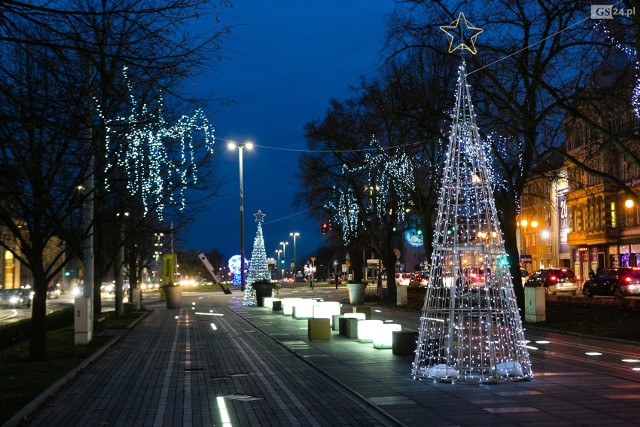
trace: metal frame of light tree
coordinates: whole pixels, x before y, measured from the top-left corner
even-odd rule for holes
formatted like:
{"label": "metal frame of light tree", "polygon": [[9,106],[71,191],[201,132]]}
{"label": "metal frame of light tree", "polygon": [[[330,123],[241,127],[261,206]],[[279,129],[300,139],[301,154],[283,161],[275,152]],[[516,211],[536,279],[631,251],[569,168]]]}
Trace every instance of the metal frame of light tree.
{"label": "metal frame of light tree", "polygon": [[[521,319],[516,300],[493,194],[491,172],[475,120],[464,59],[459,69],[456,101],[442,175],[429,276],[412,371],[413,378],[461,382],[494,383],[506,380],[525,380],[533,377]],[[471,29],[462,13],[455,24],[465,23]]]}

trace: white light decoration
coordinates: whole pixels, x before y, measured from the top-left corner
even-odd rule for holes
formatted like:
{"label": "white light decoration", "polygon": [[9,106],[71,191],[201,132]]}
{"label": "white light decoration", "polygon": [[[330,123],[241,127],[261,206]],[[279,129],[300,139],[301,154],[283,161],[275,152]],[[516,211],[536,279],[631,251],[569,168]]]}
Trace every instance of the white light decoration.
{"label": "white light decoration", "polygon": [[[127,190],[140,199],[145,215],[153,210],[162,221],[165,208],[170,204],[183,211],[186,204],[186,188],[198,182],[197,169],[202,160],[213,153],[215,140],[214,131],[203,111],[199,109],[191,116],[182,116],[173,124],[166,122],[163,116],[163,106],[161,98],[156,106],[140,105],[133,96],[134,91],[129,84],[125,68],[123,72],[129,88],[131,107],[130,114],[124,117],[108,118],[104,116],[100,105],[97,106],[98,113],[105,124],[105,156],[107,160],[105,168],[108,175],[116,169],[122,170],[126,178]],[[122,174],[115,177],[122,180]],[[107,188],[111,185],[107,179]]]}
{"label": "white light decoration", "polygon": [[373,338],[373,347],[377,349],[387,349],[392,348],[393,334],[394,331],[401,331],[401,325],[392,323],[385,323],[380,326],[378,331]]}
{"label": "white light decoration", "polygon": [[316,301],[312,299],[301,299],[294,302],[293,305],[292,316],[296,319],[306,319],[314,317],[314,306],[316,303]]}
{"label": "white light decoration", "polygon": [[[345,177],[346,188],[342,189],[335,188],[337,195],[337,201],[329,201],[324,205],[332,214],[334,223],[339,224],[343,241],[348,242],[357,235],[359,231],[365,228],[364,218],[383,218],[387,216],[390,210],[396,213],[398,222],[403,221],[408,208],[409,192],[415,188],[413,163],[411,159],[403,150],[385,150],[373,136],[369,144],[375,149],[376,154],[366,154],[361,166],[352,169],[343,164],[342,173]],[[356,194],[351,184],[354,180],[363,184],[360,194]]]}
{"label": "white light decoration", "polygon": [[[640,119],[640,65],[638,60],[636,47],[626,45],[615,38],[602,21],[594,21],[594,28],[602,33],[605,40],[613,44],[615,48],[623,52],[633,61],[634,67],[634,74],[635,82],[630,101],[636,118]],[[634,27],[630,23],[630,28]]]}
{"label": "white light decoration", "polygon": [[273,303],[280,300],[279,298],[271,297],[264,297],[263,300],[263,306],[270,309],[273,309]]}
{"label": "white light decoration", "polygon": [[382,320],[358,320],[357,338],[359,342],[364,343],[368,343],[373,342],[374,337],[378,334],[380,329],[384,323]]}
{"label": "white light decoration", "polygon": [[293,313],[293,307],[294,305],[297,301],[303,299],[301,298],[284,298],[280,301],[282,301],[282,311],[283,315],[291,316]]}
{"label": "white light decoration", "polygon": [[252,306],[257,304],[256,300],[255,291],[252,286],[255,282],[264,280],[269,281],[271,280],[271,275],[268,266],[267,258],[264,241],[261,223],[264,222],[264,218],[265,214],[260,209],[254,214],[257,224],[257,229],[253,247],[252,254],[249,266],[249,275],[247,279],[247,284],[243,301],[243,305]]}
{"label": "white light decoration", "polygon": [[443,381],[494,383],[504,380],[529,379],[533,376],[520,315],[517,304],[494,199],[486,153],[481,144],[467,80],[466,66],[464,59],[459,69],[455,107],[444,163],[433,237],[433,249],[425,298],[420,321],[419,334],[412,370],[413,378]]}
{"label": "white light decoration", "polygon": [[330,321],[330,325],[333,325],[333,315],[341,315],[341,304],[336,301],[319,301],[314,304],[313,309],[313,318],[328,318]]}

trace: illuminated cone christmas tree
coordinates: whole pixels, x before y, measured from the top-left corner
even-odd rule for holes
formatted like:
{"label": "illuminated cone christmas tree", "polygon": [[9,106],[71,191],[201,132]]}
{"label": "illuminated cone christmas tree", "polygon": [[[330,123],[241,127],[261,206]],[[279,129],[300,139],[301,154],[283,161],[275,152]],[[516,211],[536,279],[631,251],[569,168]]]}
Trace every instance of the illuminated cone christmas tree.
{"label": "illuminated cone christmas tree", "polygon": [[248,286],[245,289],[244,305],[256,305],[256,301],[255,292],[252,285],[254,282],[265,280],[270,281],[271,277],[268,265],[261,223],[264,222],[264,216],[266,215],[259,210],[254,214],[257,225],[257,230],[254,242],[249,268],[249,275],[247,279]]}
{"label": "illuminated cone christmas tree", "polygon": [[[420,323],[419,334],[412,372],[415,379],[431,379],[439,381],[462,381],[492,383],[504,380],[527,379],[532,377],[531,367],[507,258],[492,191],[489,166],[475,120],[466,73],[465,61],[460,65],[455,107],[443,171],[434,232],[430,274]],[[468,30],[481,30],[471,27],[462,14],[453,25],[442,28],[454,29],[464,24]],[[462,43],[454,49],[476,51]]]}

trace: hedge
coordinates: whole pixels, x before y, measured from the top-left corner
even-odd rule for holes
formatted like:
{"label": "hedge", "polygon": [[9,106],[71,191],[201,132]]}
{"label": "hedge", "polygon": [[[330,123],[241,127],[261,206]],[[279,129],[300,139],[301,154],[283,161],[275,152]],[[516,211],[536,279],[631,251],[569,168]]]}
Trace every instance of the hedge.
{"label": "hedge", "polygon": [[[30,339],[32,327],[32,323],[31,318],[0,326],[0,349],[4,349],[24,340]],[[46,323],[48,330],[54,330],[73,325],[74,319],[74,311],[73,307],[68,307],[64,309],[47,315]]]}

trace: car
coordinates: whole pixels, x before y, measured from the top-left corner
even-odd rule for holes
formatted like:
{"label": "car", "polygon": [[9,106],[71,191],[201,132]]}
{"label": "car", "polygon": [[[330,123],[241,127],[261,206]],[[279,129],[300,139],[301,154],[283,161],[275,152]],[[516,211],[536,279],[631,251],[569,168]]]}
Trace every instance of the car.
{"label": "car", "polygon": [[47,290],[47,298],[50,299],[57,299],[61,296],[61,292],[60,288],[58,284],[49,284]]}
{"label": "car", "polygon": [[427,286],[427,280],[426,276],[420,273],[413,273],[410,278],[409,285],[411,287],[422,287]]}
{"label": "car", "polygon": [[31,293],[29,290],[22,288],[17,288],[13,289],[0,289],[0,305],[7,307],[15,308],[24,307],[31,307]]}
{"label": "car", "polygon": [[464,269],[464,285],[472,288],[477,287],[484,287],[487,279],[491,279],[491,270],[487,268],[485,272],[485,267],[480,267],[478,268],[468,268]]}
{"label": "car", "polygon": [[608,295],[620,298],[632,295],[640,295],[640,268],[621,267],[601,270],[596,274],[592,274],[590,278],[584,282],[582,291],[585,296],[590,298],[596,295]]}
{"label": "car", "polygon": [[411,277],[411,273],[396,273],[395,276],[395,281],[396,285],[400,285],[407,286],[410,284]]}
{"label": "car", "polygon": [[571,269],[562,267],[563,268],[558,268],[542,269],[537,271],[526,281],[525,286],[544,286],[546,295],[566,292],[575,295],[580,291],[580,283]]}

